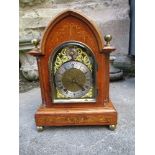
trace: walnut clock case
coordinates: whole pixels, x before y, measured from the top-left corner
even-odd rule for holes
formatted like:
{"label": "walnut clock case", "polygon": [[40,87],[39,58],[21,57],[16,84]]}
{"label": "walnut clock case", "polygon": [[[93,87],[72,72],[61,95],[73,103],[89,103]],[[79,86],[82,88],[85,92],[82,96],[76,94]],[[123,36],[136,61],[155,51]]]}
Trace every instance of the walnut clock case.
{"label": "walnut clock case", "polygon": [[117,113],[109,97],[109,54],[116,49],[110,46],[110,40],[113,38],[109,35],[105,35],[105,46],[97,27],[84,16],[76,12],[68,10],[59,15],[52,21],[49,24],[45,30],[39,47],[39,42],[35,38],[32,42],[36,47],[31,51],[29,53],[37,58],[41,91],[42,99],[42,104],[36,112],[35,115],[35,121],[38,130],[43,130],[43,127],[47,126],[88,125],[108,125],[112,130],[115,129],[117,122]]}

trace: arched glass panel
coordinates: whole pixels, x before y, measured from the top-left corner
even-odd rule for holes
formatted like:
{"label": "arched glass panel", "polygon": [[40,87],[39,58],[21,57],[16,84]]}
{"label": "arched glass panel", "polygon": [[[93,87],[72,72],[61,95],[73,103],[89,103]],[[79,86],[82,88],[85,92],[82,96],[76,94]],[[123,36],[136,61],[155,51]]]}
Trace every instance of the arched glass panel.
{"label": "arched glass panel", "polygon": [[83,44],[78,42],[66,42],[61,45],[55,49],[54,54],[50,60],[49,62],[50,68],[50,73],[51,79],[53,79],[51,82],[51,86],[53,91],[52,95],[54,100],[54,103],[66,103],[70,102],[74,103],[83,102],[95,102],[96,100],[96,77],[95,79],[96,73],[96,65],[94,56],[90,48]]}

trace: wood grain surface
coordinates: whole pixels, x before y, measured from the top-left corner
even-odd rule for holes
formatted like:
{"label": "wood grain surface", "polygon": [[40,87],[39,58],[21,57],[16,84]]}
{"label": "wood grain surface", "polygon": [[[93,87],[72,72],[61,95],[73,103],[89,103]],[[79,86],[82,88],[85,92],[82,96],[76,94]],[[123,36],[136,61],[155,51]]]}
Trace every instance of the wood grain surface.
{"label": "wood grain surface", "polygon": [[[102,38],[98,29],[89,19],[82,15],[76,12],[68,10],[59,15],[52,21],[48,25],[43,34],[39,50],[33,50],[28,53],[37,57],[38,66],[41,91],[42,99],[42,105],[35,114],[36,126],[50,126],[73,125],[102,125],[117,124],[117,113],[110,100],[109,99],[109,53],[115,50],[115,48],[109,47],[105,47]],[[67,103],[57,104],[53,103],[52,92],[53,91],[51,86],[50,81],[53,81],[52,77],[49,73],[49,61],[53,55],[56,48],[62,44],[67,41],[76,41],[81,42],[86,45],[92,50],[98,66],[98,70],[96,72],[96,86],[98,90],[98,94],[95,103]]]}

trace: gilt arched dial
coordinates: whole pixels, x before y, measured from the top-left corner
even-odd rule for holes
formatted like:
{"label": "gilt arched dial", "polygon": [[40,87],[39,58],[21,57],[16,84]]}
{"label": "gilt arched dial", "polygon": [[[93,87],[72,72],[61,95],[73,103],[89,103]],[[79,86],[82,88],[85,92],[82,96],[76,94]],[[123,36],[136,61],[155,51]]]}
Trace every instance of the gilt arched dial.
{"label": "gilt arched dial", "polygon": [[96,94],[95,89],[95,59],[92,53],[91,49],[82,43],[73,41],[69,41],[71,42],[65,42],[55,49],[55,53],[52,60],[51,65],[51,75],[54,82],[52,82],[51,87],[52,85],[54,91],[52,95],[53,95],[55,103],[60,102],[80,102],[78,101],[85,102],[91,102],[89,101],[95,102],[95,98]]}

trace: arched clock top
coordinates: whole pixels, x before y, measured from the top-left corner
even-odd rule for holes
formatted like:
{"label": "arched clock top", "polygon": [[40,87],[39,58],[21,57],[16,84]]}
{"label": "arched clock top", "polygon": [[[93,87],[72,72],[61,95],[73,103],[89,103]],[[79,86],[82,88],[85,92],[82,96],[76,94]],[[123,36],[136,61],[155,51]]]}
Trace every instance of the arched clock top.
{"label": "arched clock top", "polygon": [[64,42],[70,40],[74,40],[82,42],[86,44],[90,44],[87,46],[91,47],[92,50],[96,52],[101,51],[104,47],[103,41],[101,37],[101,34],[97,28],[97,26],[88,20],[88,18],[84,16],[79,13],[75,12],[71,10],[67,10],[60,14],[53,20],[51,21],[47,27],[44,32],[43,37],[41,41],[41,50],[42,54],[49,54],[51,51],[51,49],[55,48],[61,43],[59,42]]}

